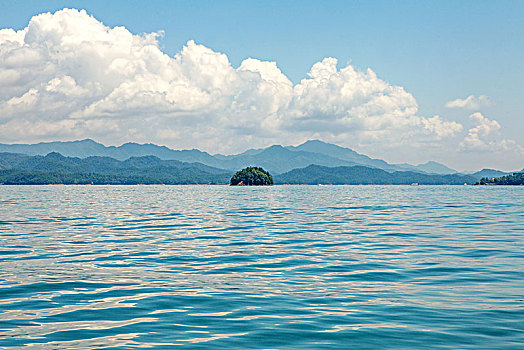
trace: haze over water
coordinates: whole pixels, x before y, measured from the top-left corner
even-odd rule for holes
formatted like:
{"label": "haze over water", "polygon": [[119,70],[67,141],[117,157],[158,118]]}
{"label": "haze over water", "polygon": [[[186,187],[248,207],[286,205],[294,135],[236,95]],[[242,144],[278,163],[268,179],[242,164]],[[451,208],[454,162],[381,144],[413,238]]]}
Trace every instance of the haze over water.
{"label": "haze over water", "polygon": [[213,186],[0,186],[0,347],[39,348],[143,348],[170,349],[176,345],[188,348],[312,349],[333,348],[455,348],[517,349],[524,345],[524,187],[418,186],[278,186],[264,188]]}

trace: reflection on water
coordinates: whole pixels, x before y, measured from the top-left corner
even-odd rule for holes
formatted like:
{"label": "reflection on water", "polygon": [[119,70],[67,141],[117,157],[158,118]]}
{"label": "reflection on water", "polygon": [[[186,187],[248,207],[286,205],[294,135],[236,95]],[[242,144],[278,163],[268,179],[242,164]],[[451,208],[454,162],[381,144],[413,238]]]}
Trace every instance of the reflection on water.
{"label": "reflection on water", "polygon": [[419,186],[279,186],[260,188],[205,186],[0,186],[0,347],[37,348],[171,348],[178,345],[192,348],[403,348],[410,347],[487,348],[518,348],[524,344],[524,187]]}

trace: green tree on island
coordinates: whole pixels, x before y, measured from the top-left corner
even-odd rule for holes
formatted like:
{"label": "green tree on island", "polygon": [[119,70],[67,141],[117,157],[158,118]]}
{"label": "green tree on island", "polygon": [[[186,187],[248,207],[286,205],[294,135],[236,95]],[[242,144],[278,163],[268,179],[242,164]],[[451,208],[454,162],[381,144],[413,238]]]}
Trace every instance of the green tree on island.
{"label": "green tree on island", "polygon": [[496,178],[488,178],[484,177],[478,182],[474,184],[476,185],[524,185],[524,173],[514,173],[511,175],[509,175]]}
{"label": "green tree on island", "polygon": [[269,185],[273,185],[273,179],[270,173],[259,167],[247,167],[235,173],[231,179],[230,184],[233,186],[237,185],[256,186]]}

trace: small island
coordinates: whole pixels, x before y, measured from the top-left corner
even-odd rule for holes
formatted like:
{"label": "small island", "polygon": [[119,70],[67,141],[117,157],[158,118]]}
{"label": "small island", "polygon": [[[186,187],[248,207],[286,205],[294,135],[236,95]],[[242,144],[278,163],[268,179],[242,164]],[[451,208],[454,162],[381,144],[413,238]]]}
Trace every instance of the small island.
{"label": "small island", "polygon": [[262,186],[273,185],[273,178],[269,172],[260,167],[247,167],[235,173],[231,179],[230,184],[232,186]]}

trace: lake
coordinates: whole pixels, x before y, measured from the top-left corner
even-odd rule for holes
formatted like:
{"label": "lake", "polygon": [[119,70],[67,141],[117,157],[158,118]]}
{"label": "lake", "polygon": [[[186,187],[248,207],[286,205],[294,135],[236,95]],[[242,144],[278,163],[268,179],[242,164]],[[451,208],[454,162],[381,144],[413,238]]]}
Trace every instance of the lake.
{"label": "lake", "polygon": [[431,348],[515,349],[524,347],[524,187],[466,186],[283,186],[259,187],[195,186],[0,186],[0,347],[57,349],[128,348],[250,349]]}

